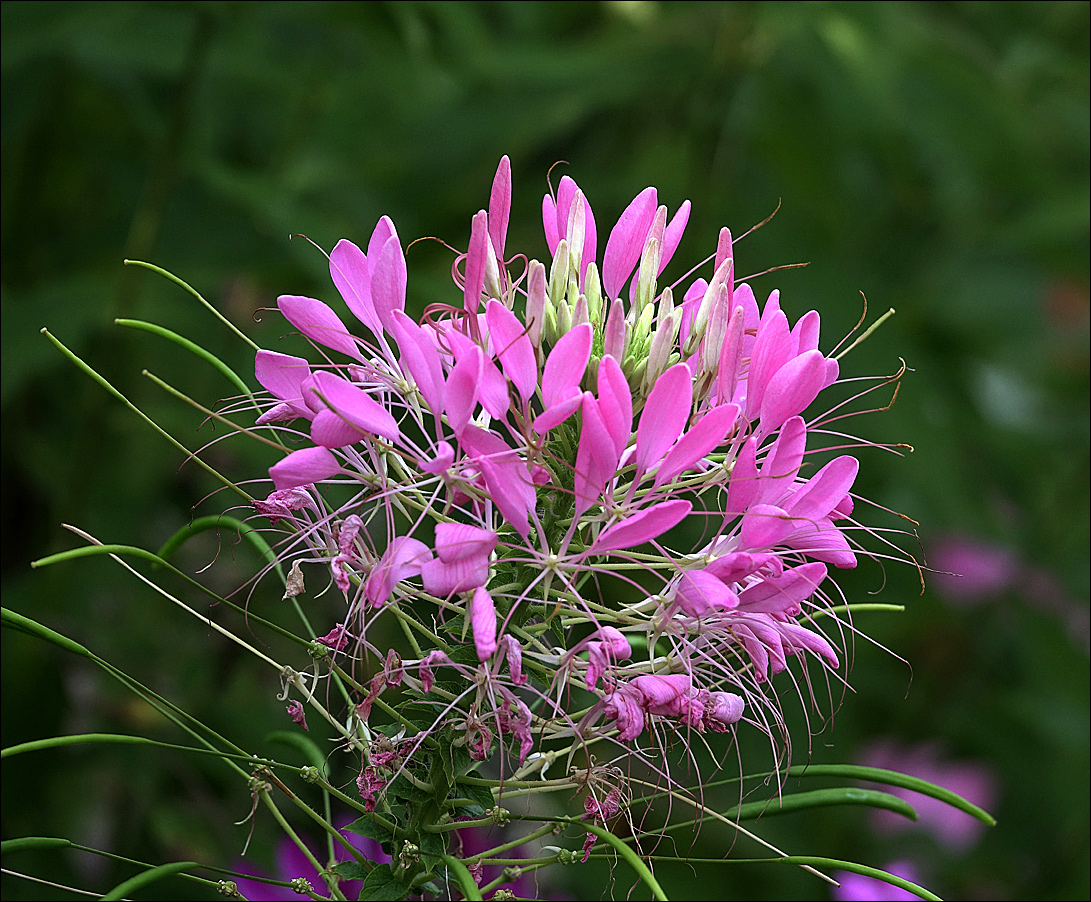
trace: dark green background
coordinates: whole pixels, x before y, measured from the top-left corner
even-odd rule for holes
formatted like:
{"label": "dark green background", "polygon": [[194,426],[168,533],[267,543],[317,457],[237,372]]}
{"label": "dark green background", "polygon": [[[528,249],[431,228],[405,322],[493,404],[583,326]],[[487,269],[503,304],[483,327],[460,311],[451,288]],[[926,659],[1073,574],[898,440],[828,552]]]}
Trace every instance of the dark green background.
{"label": "dark green background", "polygon": [[[972,852],[957,855],[921,832],[897,842],[873,833],[862,810],[770,820],[760,832],[790,851],[846,857],[877,865],[912,855],[929,885],[948,898],[1086,899],[1088,888],[1088,148],[1088,3],[48,3],[2,4],[2,555],[4,604],[70,635],[253,749],[284,723],[274,678],[104,560],[31,572],[29,561],[80,543],[59,525],[72,522],[104,540],[155,547],[192,517],[229,506],[205,475],[66,362],[37,331],[46,326],[193,448],[223,436],[139,375],[145,366],[209,406],[233,391],[219,376],[153,336],[112,325],[118,315],[156,321],[204,344],[250,377],[247,350],[175,286],[120,264],[125,256],[151,260],[182,276],[266,347],[288,331],[272,308],[280,292],[334,297],[322,256],[296,233],[328,249],[342,236],[364,244],[378,216],[391,214],[404,241],[434,235],[462,248],[501,154],[511,155],[515,188],[509,248],[545,256],[539,212],[548,167],[563,159],[597,211],[601,252],[609,226],[636,192],[653,183],[671,209],[691,197],[694,215],[671,272],[677,276],[712,250],[721,224],[740,234],[784,202],[773,221],[736,247],[739,273],[808,260],[811,266],[759,279],[759,296],[778,286],[791,318],[817,307],[827,349],[858,320],[864,291],[874,314],[894,306],[898,316],[841,364],[846,376],[894,372],[901,357],[912,368],[891,411],[852,421],[850,430],[875,441],[912,443],[911,457],[864,453],[860,494],[917,520],[924,551],[943,534],[966,534],[1010,547],[1048,583],[1046,594],[1022,583],[975,606],[956,606],[931,589],[922,596],[913,567],[868,563],[840,580],[851,599],[885,586],[880,600],[907,605],[906,615],[869,615],[863,627],[892,653],[858,642],[848,696],[832,727],[812,742],[796,737],[796,760],[849,761],[870,738],[939,742],[949,757],[990,767],[999,782],[998,824]],[[156,862],[189,858],[230,864],[245,843],[250,797],[218,767],[173,754],[109,747],[9,758],[3,768],[3,836],[58,835]],[[38,641],[3,632],[3,744],[89,729],[176,736],[86,664]],[[823,885],[790,869],[731,866],[662,869],[669,893],[690,898],[827,898]],[[102,891],[132,872],[82,856],[6,857],[3,866]],[[411,305],[449,298],[450,253],[428,241],[409,250]],[[239,478],[260,477],[269,458],[232,439],[212,447],[209,459]],[[230,590],[252,572],[255,561],[227,538],[208,580]],[[594,899],[608,892],[606,871],[571,868],[556,874],[555,893]],[[724,855],[731,837],[707,825],[693,854]],[[4,876],[3,898],[48,898],[54,892]],[[259,817],[252,858],[269,866],[274,831]],[[217,555],[212,537],[182,561],[193,571]],[[280,602],[266,590],[250,600],[263,613]],[[619,867],[611,891],[625,896],[630,875]],[[168,881],[155,892],[184,898],[189,889]],[[872,523],[905,527],[876,511]]]}

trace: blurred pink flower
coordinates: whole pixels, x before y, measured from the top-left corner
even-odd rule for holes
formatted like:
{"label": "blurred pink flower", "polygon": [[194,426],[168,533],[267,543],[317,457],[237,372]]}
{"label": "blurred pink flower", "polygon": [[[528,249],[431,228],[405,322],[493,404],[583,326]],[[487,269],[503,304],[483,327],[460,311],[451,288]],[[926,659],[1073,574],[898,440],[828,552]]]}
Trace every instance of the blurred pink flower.
{"label": "blurred pink flower", "polygon": [[[287,881],[302,877],[309,881],[313,889],[322,894],[326,894],[326,883],[291,839],[286,836],[278,840],[274,858],[275,873],[268,874],[247,862],[239,861],[235,863],[234,870],[241,873]],[[235,882],[241,895],[252,902],[279,902],[283,900],[298,900],[303,897],[292,888],[269,884],[237,877]],[[376,863],[388,863],[391,857],[383,852],[377,841],[348,832],[341,829],[352,845],[367,858]],[[353,899],[358,898],[363,886],[362,881],[343,881],[338,885],[346,898]],[[339,862],[349,860],[349,854],[343,847],[335,843],[335,854]],[[324,854],[318,853],[314,856],[321,863],[324,859]],[[314,846],[309,846],[314,854]]]}
{"label": "blurred pink flower", "polygon": [[939,592],[950,600],[973,603],[1002,593],[1014,583],[1020,567],[1020,562],[1015,552],[1008,548],[964,535],[952,535],[941,538],[933,544],[929,556],[929,565],[934,572],[932,578]]}
{"label": "blurred pink flower", "polygon": [[[998,796],[995,778],[987,768],[975,762],[955,762],[942,758],[936,745],[928,743],[905,747],[886,741],[869,746],[860,760],[863,764],[896,771],[928,781],[951,791],[985,810],[991,810]],[[939,800],[908,790],[895,787],[883,787],[889,792],[909,802],[918,812],[919,820],[915,823],[898,814],[888,811],[873,811],[871,817],[877,829],[887,832],[899,832],[916,826],[932,832],[940,842],[955,852],[965,852],[977,842],[986,828],[985,824]]]}
{"label": "blurred pink flower", "polygon": [[[915,894],[875,878],[849,872],[840,871],[833,874],[841,886],[831,888],[831,898],[837,902],[896,902],[919,899]],[[899,877],[920,884],[913,863],[905,861],[898,861],[885,866],[885,870]]]}

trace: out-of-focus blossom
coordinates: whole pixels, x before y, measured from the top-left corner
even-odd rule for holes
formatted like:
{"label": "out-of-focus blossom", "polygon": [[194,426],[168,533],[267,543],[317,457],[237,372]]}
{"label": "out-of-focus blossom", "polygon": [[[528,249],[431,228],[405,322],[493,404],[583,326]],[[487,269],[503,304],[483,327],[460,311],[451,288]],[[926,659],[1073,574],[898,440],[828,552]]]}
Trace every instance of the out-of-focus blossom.
{"label": "out-of-focus blossom", "polygon": [[1012,587],[1020,567],[1019,557],[1012,549],[964,535],[951,535],[933,542],[929,552],[929,566],[933,572],[931,578],[940,594],[954,601],[973,603],[1001,594]]}
{"label": "out-of-focus blossom", "polygon": [[[945,788],[986,810],[991,810],[998,796],[996,781],[989,769],[978,763],[945,759],[935,744],[927,743],[904,747],[887,740],[870,746],[861,757],[861,763],[911,775]],[[919,819],[916,823],[894,812],[875,810],[871,815],[876,828],[885,832],[896,832],[918,828],[931,832],[941,844],[955,852],[965,852],[980,840],[986,825],[975,818],[937,799],[897,787],[883,787],[889,792],[909,802],[918,811]]]}
{"label": "out-of-focus blossom", "polygon": [[[327,885],[301,850],[291,839],[286,836],[277,841],[274,858],[274,873],[265,872],[246,861],[237,861],[232,870],[249,875],[274,879],[287,882],[301,877],[307,880],[313,889],[326,896]],[[278,886],[244,878],[234,878],[240,893],[250,902],[281,902],[285,900],[300,900],[302,896],[289,887]],[[376,863],[390,862],[390,856],[383,852],[379,844],[371,839],[347,832],[342,829],[343,835],[365,858]],[[356,899],[364,886],[362,881],[343,881],[338,885],[347,899]],[[341,844],[334,842],[335,861],[342,862],[352,858]],[[307,845],[318,862],[325,862],[325,853],[317,853],[313,845]]]}
{"label": "out-of-focus blossom", "polygon": [[[831,888],[831,898],[837,902],[897,902],[920,899],[915,894],[879,879],[851,872],[837,871],[832,875],[841,885]],[[919,884],[919,880],[915,867],[911,862],[897,861],[882,868],[894,875]]]}

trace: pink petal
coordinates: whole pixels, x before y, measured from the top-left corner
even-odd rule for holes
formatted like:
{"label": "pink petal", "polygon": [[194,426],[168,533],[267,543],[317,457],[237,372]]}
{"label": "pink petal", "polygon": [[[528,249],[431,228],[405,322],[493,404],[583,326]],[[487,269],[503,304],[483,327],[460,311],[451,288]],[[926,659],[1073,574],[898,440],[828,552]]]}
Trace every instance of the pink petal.
{"label": "pink petal", "polygon": [[802,413],[815,399],[824,386],[826,363],[821,351],[813,350],[797,356],[780,368],[769,382],[761,402],[760,427],[768,433],[777,428],[789,418]]}
{"label": "pink petal", "polygon": [[497,300],[493,299],[487,303],[486,316],[492,345],[507,376],[525,401],[529,400],[537,386],[537,364],[533,346],[524,328],[515,315]]}
{"label": "pink petal", "polygon": [[756,463],[757,440],[751,437],[743,446],[732,468],[725,507],[725,514],[736,515],[744,513],[758,496],[761,485]]}
{"label": "pink petal", "polygon": [[435,529],[435,549],[438,556],[442,561],[449,563],[471,557],[488,557],[498,544],[498,537],[495,532],[466,524],[456,523],[438,523]]}
{"label": "pink petal", "polygon": [[756,550],[770,548],[780,544],[795,530],[796,524],[784,510],[776,506],[765,504],[757,504],[750,508],[743,517],[740,528],[739,544],[743,549]]}
{"label": "pink petal", "polygon": [[367,252],[367,257],[372,268],[383,248],[392,237],[397,239],[397,233],[394,225],[389,216],[383,216],[378,221],[369,240]]}
{"label": "pink petal", "polygon": [[545,365],[542,380],[542,399],[544,406],[548,409],[558,402],[568,400],[577,389],[584,375],[590,356],[593,332],[590,323],[582,323],[561,337],[550,353]]}
{"label": "pink petal", "polygon": [[558,216],[555,200],[547,193],[543,198],[542,210],[543,226],[548,247],[551,255],[555,253],[562,236],[558,227]]}
{"label": "pink petal", "polygon": [[767,386],[773,375],[794,356],[795,343],[790,334],[786,316],[780,310],[769,313],[768,307],[765,315],[763,315],[752,353],[747,382],[747,417],[752,420],[758,414]]}
{"label": "pink petal", "polygon": [[443,411],[443,390],[444,386],[442,364],[434,344],[424,331],[404,311],[394,311],[391,333],[394,337],[401,353],[401,364],[416,384],[428,408],[437,416]]}
{"label": "pink petal", "polygon": [[392,331],[394,311],[404,311],[407,285],[407,272],[404,254],[397,236],[393,235],[387,240],[378,254],[377,259],[369,256],[369,263],[372,269],[372,279],[371,283],[372,299],[377,316],[384,329]]}
{"label": "pink petal", "polygon": [[330,254],[330,272],[333,281],[349,309],[359,321],[377,335],[381,334],[382,329],[372,301],[371,292],[371,273],[367,259],[363,251],[349,240],[341,239]]}
{"label": "pink petal", "polygon": [[827,568],[821,563],[809,562],[798,567],[784,571],[780,576],[770,576],[744,590],[738,597],[738,610],[750,613],[781,613],[796,617],[801,611],[802,602],[811,597],[827,576]]}
{"label": "pink petal", "polygon": [[681,363],[669,368],[656,383],[648,397],[638,425],[636,447],[636,466],[638,474],[642,474],[660,461],[679,436],[689,418],[692,399],[692,378],[687,367]]}
{"label": "pink petal", "polygon": [[582,394],[575,392],[566,400],[559,402],[536,417],[533,423],[534,431],[542,436],[569,418],[582,405]]}
{"label": "pink petal", "polygon": [[611,232],[604,255],[602,273],[604,292],[609,299],[619,298],[623,286],[639,260],[657,209],[657,196],[655,187],[647,187],[630,203]]}
{"label": "pink petal", "polygon": [[709,410],[694,427],[688,430],[668,453],[660,466],[652,487],[657,488],[672,481],[674,477],[692,467],[723,442],[733,427],[738,417],[739,407],[735,404],[727,404]]}
{"label": "pink petal", "polygon": [[365,391],[353,384],[327,371],[317,371],[315,375],[315,382],[318,390],[330,408],[350,424],[367,433],[381,436],[393,441],[400,439],[400,430],[394,417]]}
{"label": "pink petal", "polygon": [[598,406],[590,392],[583,395],[583,428],[580,436],[574,475],[575,514],[578,518],[599,499],[607,482],[616,471],[619,458],[619,454],[599,412]]}
{"label": "pink petal", "polygon": [[311,421],[310,437],[315,444],[330,449],[340,448],[354,444],[364,437],[363,433],[339,414],[329,409],[325,409],[318,412]]}
{"label": "pink petal", "polygon": [[325,447],[311,447],[301,449],[293,452],[270,468],[269,472],[276,489],[280,491],[323,481],[341,471],[341,466],[336,457]]}
{"label": "pink petal", "polygon": [[470,602],[469,615],[476,649],[479,660],[483,662],[489,659],[497,650],[496,633],[496,615],[494,603],[488,592],[482,587],[478,587],[475,591]]}
{"label": "pink petal", "polygon": [[302,399],[302,382],[311,373],[309,361],[299,357],[261,349],[257,353],[255,359],[255,374],[258,382],[280,400],[288,402],[299,409],[298,415],[309,416]]}
{"label": "pink petal", "polygon": [[659,536],[681,522],[693,510],[690,501],[679,499],[657,504],[642,510],[603,530],[591,547],[591,553],[603,553],[607,551],[636,547]]}
{"label": "pink petal", "polygon": [[784,508],[795,517],[808,520],[815,520],[829,516],[846,495],[851,488],[859,469],[859,462],[853,456],[845,455],[835,459],[825,466],[794,493]]}
{"label": "pink petal", "polygon": [[464,308],[472,313],[476,313],[479,307],[485,280],[487,257],[486,245],[489,239],[488,234],[487,214],[482,210],[475,215],[472,221],[471,235],[465,262]]}
{"label": "pink petal", "polygon": [[444,387],[445,405],[449,424],[456,435],[460,435],[469,422],[477,402],[483,364],[483,359],[480,349],[475,347],[476,354],[468,355],[459,360],[451,370]]}
{"label": "pink petal", "polygon": [[372,570],[364,584],[364,593],[371,605],[377,607],[382,606],[389,598],[396,583],[410,576],[419,575],[423,565],[432,559],[432,552],[424,543],[410,537],[397,537],[389,544],[380,561]]}
{"label": "pink petal", "polygon": [[799,417],[795,417],[784,424],[777,438],[769,448],[761,469],[761,494],[763,501],[776,500],[785,496],[792,487],[801,465],[805,451],[807,435],[804,421]]}
{"label": "pink petal", "polygon": [[474,556],[447,563],[437,558],[428,561],[421,566],[421,574],[424,590],[428,593],[439,598],[447,598],[459,592],[463,592],[483,586],[488,578],[489,563],[487,556]]}
{"label": "pink petal", "polygon": [[632,429],[632,397],[630,388],[618,361],[610,356],[604,356],[600,362],[598,375],[599,409],[604,424],[611,437],[619,458],[628,444]]}
{"label": "pink petal", "polygon": [[659,274],[663,271],[673,256],[679,244],[689,219],[691,205],[689,200],[685,200],[678,209],[665,230],[660,259]]}
{"label": "pink petal", "polygon": [[512,190],[510,159],[505,154],[501,159],[494,177],[491,191],[488,215],[489,233],[497,259],[503,263],[506,235],[509,221]]}
{"label": "pink petal", "polygon": [[306,297],[285,295],[278,298],[278,307],[287,320],[307,337],[318,344],[338,351],[357,360],[362,360],[356,341],[350,334],[344,324],[337,315],[329,306],[318,300]]}
{"label": "pink petal", "polygon": [[728,610],[738,606],[741,600],[725,583],[707,571],[686,571],[681,577],[675,591],[675,600],[685,613],[698,618],[711,610]]}

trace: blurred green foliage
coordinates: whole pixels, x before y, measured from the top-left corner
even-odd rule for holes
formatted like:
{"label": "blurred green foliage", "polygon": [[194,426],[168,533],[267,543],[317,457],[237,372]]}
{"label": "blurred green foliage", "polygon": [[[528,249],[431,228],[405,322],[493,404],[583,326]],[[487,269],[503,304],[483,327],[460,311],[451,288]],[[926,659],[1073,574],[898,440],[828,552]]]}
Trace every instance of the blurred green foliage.
{"label": "blurred green foliage", "polygon": [[[363,242],[379,215],[391,214],[405,243],[429,235],[463,248],[501,153],[512,157],[515,191],[509,246],[544,256],[539,209],[548,169],[562,159],[594,205],[601,233],[647,183],[673,209],[687,196],[695,207],[678,259],[689,265],[711,250],[721,224],[740,235],[784,201],[774,220],[736,246],[739,273],[807,260],[811,266],[759,278],[759,295],[779,286],[790,315],[820,309],[827,348],[860,318],[862,290],[874,313],[895,306],[898,315],[842,363],[856,377],[911,366],[892,410],[850,422],[852,434],[916,446],[910,457],[865,452],[859,493],[920,523],[920,553],[945,534],[965,534],[1012,548],[1028,578],[979,604],[957,606],[920,586],[913,567],[867,564],[840,580],[851,599],[879,589],[908,612],[861,623],[888,652],[858,639],[850,693],[832,726],[812,743],[796,738],[796,760],[849,761],[874,737],[938,741],[950,756],[984,764],[999,780],[998,825],[971,853],[958,854],[920,833],[898,840],[871,831],[858,811],[758,822],[762,835],[792,852],[850,857],[874,865],[913,856],[927,885],[953,898],[1088,898],[1089,221],[1089,6],[1086,2],[812,3],[608,2],[100,3],[36,1],[2,4],[2,567],[4,604],[67,633],[233,736],[258,737],[285,726],[273,676],[163,608],[163,602],[103,560],[31,573],[29,561],[79,542],[60,523],[153,549],[193,516],[230,505],[205,476],[59,356],[37,330],[47,327],[152,415],[239,478],[259,478],[270,460],[213,428],[139,375],[145,366],[210,407],[234,390],[218,374],[150,335],[113,325],[116,316],[153,320],[201,343],[250,377],[247,349],[172,284],[120,264],[124,257],[150,260],[185,278],[259,343],[280,348],[287,328],[272,309],[279,292],[333,296],[323,256],[297,233],[328,249],[342,236]],[[56,835],[157,862],[189,858],[230,864],[246,842],[249,796],[211,763],[114,746],[24,756],[4,762],[3,836]],[[3,633],[3,744],[88,729],[172,733],[83,662],[8,630]],[[824,885],[789,868],[663,866],[659,879],[680,898],[828,898]],[[96,858],[25,856],[9,864],[66,883],[105,889],[129,874]],[[411,304],[449,298],[450,252],[424,241],[409,249]],[[208,577],[227,590],[245,581],[256,563],[228,537],[196,546],[185,563],[192,571],[219,557]],[[555,892],[595,899],[609,890],[607,871],[571,869],[558,873]],[[723,856],[733,837],[707,824],[691,854]],[[55,898],[56,892],[4,876],[3,898]],[[269,866],[273,833],[259,820],[252,858]],[[249,600],[258,609],[280,603],[266,591]],[[618,870],[613,892],[625,895],[628,877]]]}

